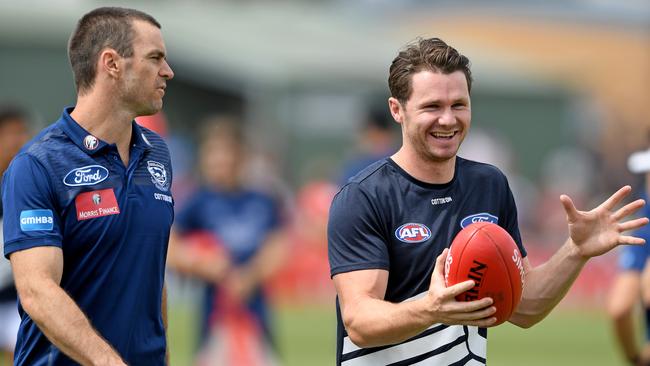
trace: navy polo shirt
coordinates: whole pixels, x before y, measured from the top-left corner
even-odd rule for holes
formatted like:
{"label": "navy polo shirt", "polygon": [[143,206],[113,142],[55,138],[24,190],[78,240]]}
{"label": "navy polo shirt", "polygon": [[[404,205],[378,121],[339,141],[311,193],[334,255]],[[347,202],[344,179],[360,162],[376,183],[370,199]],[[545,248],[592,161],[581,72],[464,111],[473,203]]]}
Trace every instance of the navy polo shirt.
{"label": "navy polo shirt", "polygon": [[[161,312],[161,301],[169,233],[174,215],[171,191],[172,173],[168,148],[159,136],[133,122],[129,164],[125,167],[119,156],[116,145],[107,143],[92,136],[70,117],[71,108],[67,108],[57,122],[45,129],[24,147],[12,162],[4,177],[3,188],[5,256],[9,258],[11,253],[39,246],[56,246],[62,249],[64,262],[61,286],[85,313],[98,333],[108,341],[130,365],[159,365],[165,362],[166,341]],[[66,365],[75,363],[50,343],[19,303],[19,312],[22,318],[15,353],[15,365]]]}

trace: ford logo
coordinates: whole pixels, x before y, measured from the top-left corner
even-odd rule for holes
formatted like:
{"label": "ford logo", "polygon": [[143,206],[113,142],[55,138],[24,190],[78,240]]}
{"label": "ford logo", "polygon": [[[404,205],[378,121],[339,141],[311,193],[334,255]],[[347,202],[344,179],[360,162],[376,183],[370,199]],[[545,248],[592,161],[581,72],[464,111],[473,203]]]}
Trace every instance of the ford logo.
{"label": "ford logo", "polygon": [[471,215],[470,215],[462,219],[460,224],[461,228],[464,228],[469,225],[473,223],[482,222],[488,222],[496,224],[498,223],[498,217],[488,213],[479,213]]}
{"label": "ford logo", "polygon": [[431,237],[431,233],[430,229],[426,226],[422,224],[416,223],[408,223],[400,226],[395,232],[395,236],[401,241],[407,243],[419,243],[427,240]]}
{"label": "ford logo", "polygon": [[63,182],[65,185],[73,187],[78,186],[85,186],[94,185],[103,181],[109,177],[109,171],[105,167],[98,165],[91,165],[87,166],[78,168],[72,170],[64,177]]}

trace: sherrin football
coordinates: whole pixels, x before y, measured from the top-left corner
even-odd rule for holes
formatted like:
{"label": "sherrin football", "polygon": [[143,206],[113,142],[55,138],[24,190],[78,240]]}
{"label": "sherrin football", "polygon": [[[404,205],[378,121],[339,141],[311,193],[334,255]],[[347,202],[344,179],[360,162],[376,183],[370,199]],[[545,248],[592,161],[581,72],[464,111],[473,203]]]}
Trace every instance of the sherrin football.
{"label": "sherrin football", "polygon": [[517,245],[507,231],[495,224],[487,222],[477,222],[469,225],[460,231],[453,241],[445,263],[445,277],[446,285],[450,286],[470,279],[475,282],[475,287],[457,296],[457,301],[469,301],[476,300],[486,297],[491,297],[496,308],[495,316],[498,321],[493,325],[498,325],[508,320],[520,302],[524,283],[523,259]]}

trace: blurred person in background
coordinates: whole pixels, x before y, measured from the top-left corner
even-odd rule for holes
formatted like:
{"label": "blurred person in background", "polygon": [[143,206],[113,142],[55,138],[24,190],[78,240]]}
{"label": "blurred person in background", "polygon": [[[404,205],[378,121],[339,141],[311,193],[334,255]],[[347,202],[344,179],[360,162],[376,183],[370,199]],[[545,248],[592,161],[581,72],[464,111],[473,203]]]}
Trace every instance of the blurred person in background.
{"label": "blurred person in background", "polygon": [[[601,255],[622,244],[644,244],[644,239],[621,234],[648,224],[648,218],[624,220],[645,205],[642,199],[616,208],[631,189],[628,185],[621,189],[592,211],[579,211],[567,195],[560,195],[570,235],[563,245],[546,263],[533,268],[526,254],[519,231],[516,206],[505,175],[494,166],[463,159],[456,154],[469,129],[471,120],[470,94],[472,79],[468,58],[438,38],[416,40],[401,51],[391,64],[389,74],[390,97],[387,101],[393,117],[402,127],[402,145],[398,152],[369,166],[354,177],[338,192],[331,205],[328,232],[330,271],[337,293],[337,365],[430,364],[485,364],[487,355],[487,328],[495,323],[493,301],[489,297],[461,303],[455,297],[477,285],[470,280],[449,287],[445,286],[444,269],[449,246],[460,229],[477,219],[498,224],[512,236],[522,254],[520,269],[525,285],[520,304],[508,321],[524,328],[531,327],[546,317],[565,295],[589,258]],[[401,230],[407,223],[418,228],[417,237],[410,231]]]}
{"label": "blurred person in background", "polygon": [[20,150],[9,166],[3,179],[4,239],[4,255],[10,260],[19,297],[18,309],[21,319],[14,359],[15,365],[162,365],[167,363],[166,320],[165,263],[169,234],[174,215],[170,189],[172,177],[169,153],[164,142],[158,135],[134,123],[135,116],[154,114],[162,108],[166,85],[173,73],[166,60],[166,50],[159,24],[152,16],[134,9],[103,7],[92,10],[79,19],[68,44],[68,53],[77,91],[76,106],[65,108],[59,120],[42,131]]}
{"label": "blurred person in background", "polygon": [[329,265],[327,259],[327,223],[329,208],[332,199],[337,191],[337,185],[326,181],[316,180],[307,183],[299,189],[296,195],[296,208],[287,232],[288,248],[291,258],[272,279],[270,290],[274,303],[281,303],[290,304],[291,306],[312,304],[329,304],[334,291],[330,278],[327,274]]}
{"label": "blurred person in background", "polygon": [[[20,319],[16,306],[17,296],[9,261],[1,256],[0,261],[0,325],[0,361],[4,361],[6,365],[12,364],[13,355]],[[0,106],[0,188],[2,184],[2,177],[10,162],[29,138],[28,113],[16,105],[4,105]],[[3,250],[2,220],[3,216],[1,194],[0,196],[0,251]]]}
{"label": "blurred person in background", "polygon": [[[263,366],[277,364],[277,358],[271,328],[270,311],[263,285],[280,268],[285,256],[285,247],[280,210],[276,201],[266,194],[249,188],[243,177],[246,166],[246,145],[240,123],[233,118],[217,117],[208,121],[201,130],[198,154],[203,186],[191,197],[176,217],[174,234],[171,242],[168,261],[171,268],[181,273],[202,279],[207,283],[201,319],[202,330],[200,349],[197,365]],[[199,232],[207,233],[208,237],[200,237],[190,234]]]}
{"label": "blurred person in background", "polygon": [[352,158],[344,163],[341,172],[340,186],[342,186],[352,177],[369,165],[376,161],[389,156],[397,150],[397,133],[390,115],[382,110],[376,109],[370,109],[358,134],[358,142],[354,145],[357,149]]}
{"label": "blurred person in background", "polygon": [[[625,246],[621,248],[618,265],[619,271],[610,290],[607,307],[608,313],[611,320],[616,340],[624,356],[630,365],[650,365],[650,268],[647,264],[650,252],[650,245],[640,246]],[[628,160],[628,168],[632,173],[644,175],[643,191],[639,195],[646,200],[650,193],[650,149],[631,154]],[[638,328],[636,319],[643,319],[644,341],[640,348],[636,336]],[[645,226],[633,234],[650,242],[650,227]],[[640,305],[645,311],[639,317],[635,313]],[[646,205],[644,215],[650,217],[650,208]]]}

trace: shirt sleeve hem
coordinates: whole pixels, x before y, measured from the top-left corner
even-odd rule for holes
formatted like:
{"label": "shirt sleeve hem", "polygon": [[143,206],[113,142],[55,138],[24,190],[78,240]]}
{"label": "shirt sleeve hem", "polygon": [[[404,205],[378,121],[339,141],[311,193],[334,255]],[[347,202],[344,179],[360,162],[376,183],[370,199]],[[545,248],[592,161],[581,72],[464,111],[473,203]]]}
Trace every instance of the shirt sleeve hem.
{"label": "shirt sleeve hem", "polygon": [[9,243],[5,243],[4,248],[4,255],[8,260],[11,253],[32,248],[36,247],[45,246],[52,246],[61,247],[61,243],[55,239],[51,238],[29,238],[31,239],[26,239],[14,241]]}
{"label": "shirt sleeve hem", "polygon": [[335,267],[331,269],[330,277],[333,277],[338,274],[343,273],[361,270],[374,269],[378,269],[389,270],[389,266],[388,263],[382,262],[368,262],[366,263],[354,264]]}

